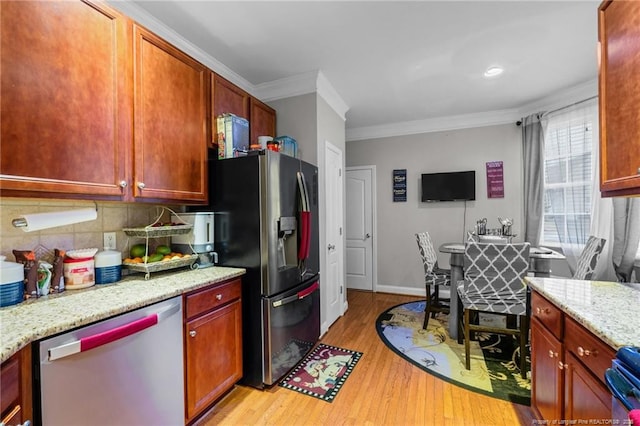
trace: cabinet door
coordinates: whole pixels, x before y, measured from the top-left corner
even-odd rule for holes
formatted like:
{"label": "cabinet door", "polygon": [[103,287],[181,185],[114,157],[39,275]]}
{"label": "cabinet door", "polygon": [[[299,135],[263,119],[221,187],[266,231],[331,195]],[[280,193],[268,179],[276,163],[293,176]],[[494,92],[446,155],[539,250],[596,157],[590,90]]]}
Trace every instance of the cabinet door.
{"label": "cabinet door", "polygon": [[0,366],[0,414],[2,423],[8,426],[21,424],[25,420],[32,420],[32,399],[31,346],[28,345],[12,356]]}
{"label": "cabinet door", "polygon": [[0,6],[0,115],[2,148],[0,152],[0,185],[3,195],[54,195],[61,198],[68,194],[83,195],[106,199],[122,199],[124,192],[119,182],[128,180],[128,149],[131,145],[132,106],[131,87],[131,23],[122,15],[103,4],[75,1],[1,1]]}
{"label": "cabinet door", "polygon": [[564,418],[574,420],[584,420],[585,422],[596,420],[602,420],[611,419],[612,411],[611,403],[612,399],[610,391],[582,365],[580,361],[568,351],[565,351],[565,399]]}
{"label": "cabinet door", "polygon": [[134,82],[135,86],[134,121],[135,136],[134,147],[134,194],[136,198],[200,203],[205,202],[207,197],[206,156],[209,127],[207,123],[210,79],[207,68],[144,28],[134,25],[135,53],[135,65]]}
{"label": "cabinet door", "polygon": [[212,72],[212,124],[213,132],[212,145],[217,142],[216,136],[217,134],[217,117],[225,113],[231,113],[248,120],[249,116],[249,95],[243,90],[216,74]]}
{"label": "cabinet door", "polygon": [[251,96],[250,105],[250,144],[258,144],[258,136],[269,136],[276,137],[276,114],[275,110],[262,102],[252,97]]}
{"label": "cabinet door", "polygon": [[186,341],[186,401],[188,419],[193,418],[233,386],[242,376],[242,342],[241,303],[239,299],[223,307],[186,323],[185,337]]}
{"label": "cabinet door", "polygon": [[562,419],[563,377],[559,365],[562,355],[562,345],[537,319],[533,318],[531,325],[532,383],[532,406],[543,419],[548,420]]}
{"label": "cabinet door", "polygon": [[640,2],[630,1],[603,2],[600,8],[599,13],[600,66],[599,81],[601,168],[601,190],[604,196],[640,194],[640,82],[637,77],[640,73]]}

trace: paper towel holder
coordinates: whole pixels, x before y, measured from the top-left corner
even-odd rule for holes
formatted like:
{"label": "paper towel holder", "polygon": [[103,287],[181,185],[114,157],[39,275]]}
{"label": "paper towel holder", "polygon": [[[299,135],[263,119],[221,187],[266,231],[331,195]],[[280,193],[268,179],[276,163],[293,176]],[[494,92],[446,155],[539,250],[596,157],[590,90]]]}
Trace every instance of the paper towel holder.
{"label": "paper towel holder", "polygon": [[[70,221],[68,220],[58,224],[54,223],[48,226],[39,228],[38,230],[47,229],[59,226],[64,226],[68,225],[82,222],[87,221],[87,219],[82,219],[80,220]],[[17,228],[25,228],[29,226],[28,221],[23,217],[19,217],[12,220],[12,225]],[[60,214],[62,215],[69,214],[83,210],[87,210],[86,207],[85,209],[65,210],[67,211],[56,212],[56,214]],[[41,215],[47,215],[52,213],[37,213],[32,216]],[[98,207],[96,202],[94,200],[95,209],[96,213],[98,211]],[[96,220],[94,218],[89,220]]]}

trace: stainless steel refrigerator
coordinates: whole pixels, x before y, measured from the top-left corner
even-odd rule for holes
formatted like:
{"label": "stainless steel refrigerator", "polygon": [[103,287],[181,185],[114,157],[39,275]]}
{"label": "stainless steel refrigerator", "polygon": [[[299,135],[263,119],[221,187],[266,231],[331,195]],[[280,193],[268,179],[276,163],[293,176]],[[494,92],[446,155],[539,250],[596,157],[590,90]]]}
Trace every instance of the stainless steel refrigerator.
{"label": "stainless steel refrigerator", "polygon": [[243,308],[243,376],[242,383],[260,388],[274,384],[302,359],[317,342],[320,332],[320,297],[318,219],[318,172],[316,166],[280,153],[267,150],[249,156],[220,160],[210,159],[210,209],[215,212],[215,247],[220,265],[246,268],[247,274],[243,278],[242,304]]}

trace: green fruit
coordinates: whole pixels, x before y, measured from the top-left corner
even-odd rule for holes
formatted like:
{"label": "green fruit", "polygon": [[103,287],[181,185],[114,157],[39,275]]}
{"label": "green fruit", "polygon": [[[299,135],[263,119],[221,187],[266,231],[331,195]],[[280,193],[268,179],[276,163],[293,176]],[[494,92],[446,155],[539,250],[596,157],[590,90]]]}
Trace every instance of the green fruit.
{"label": "green fruit", "polygon": [[159,245],[156,249],[156,253],[158,253],[163,255],[167,255],[171,253],[172,252],[171,248],[165,245]]}
{"label": "green fruit", "polygon": [[150,263],[157,262],[163,259],[163,254],[158,253],[154,253],[148,257],[147,263]]}
{"label": "green fruit", "polygon": [[132,258],[141,257],[145,256],[146,252],[146,248],[145,244],[136,244],[131,247],[130,252],[130,257]]}

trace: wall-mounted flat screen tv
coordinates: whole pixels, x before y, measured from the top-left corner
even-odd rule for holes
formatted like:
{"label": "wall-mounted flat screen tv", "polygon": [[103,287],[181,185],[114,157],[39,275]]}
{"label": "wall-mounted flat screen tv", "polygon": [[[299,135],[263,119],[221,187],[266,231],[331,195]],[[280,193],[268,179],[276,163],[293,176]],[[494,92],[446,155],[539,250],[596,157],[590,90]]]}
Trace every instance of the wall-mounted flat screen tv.
{"label": "wall-mounted flat screen tv", "polygon": [[475,200],[475,171],[461,171],[457,172],[429,173],[421,175],[421,198],[422,202],[444,201],[460,201]]}

